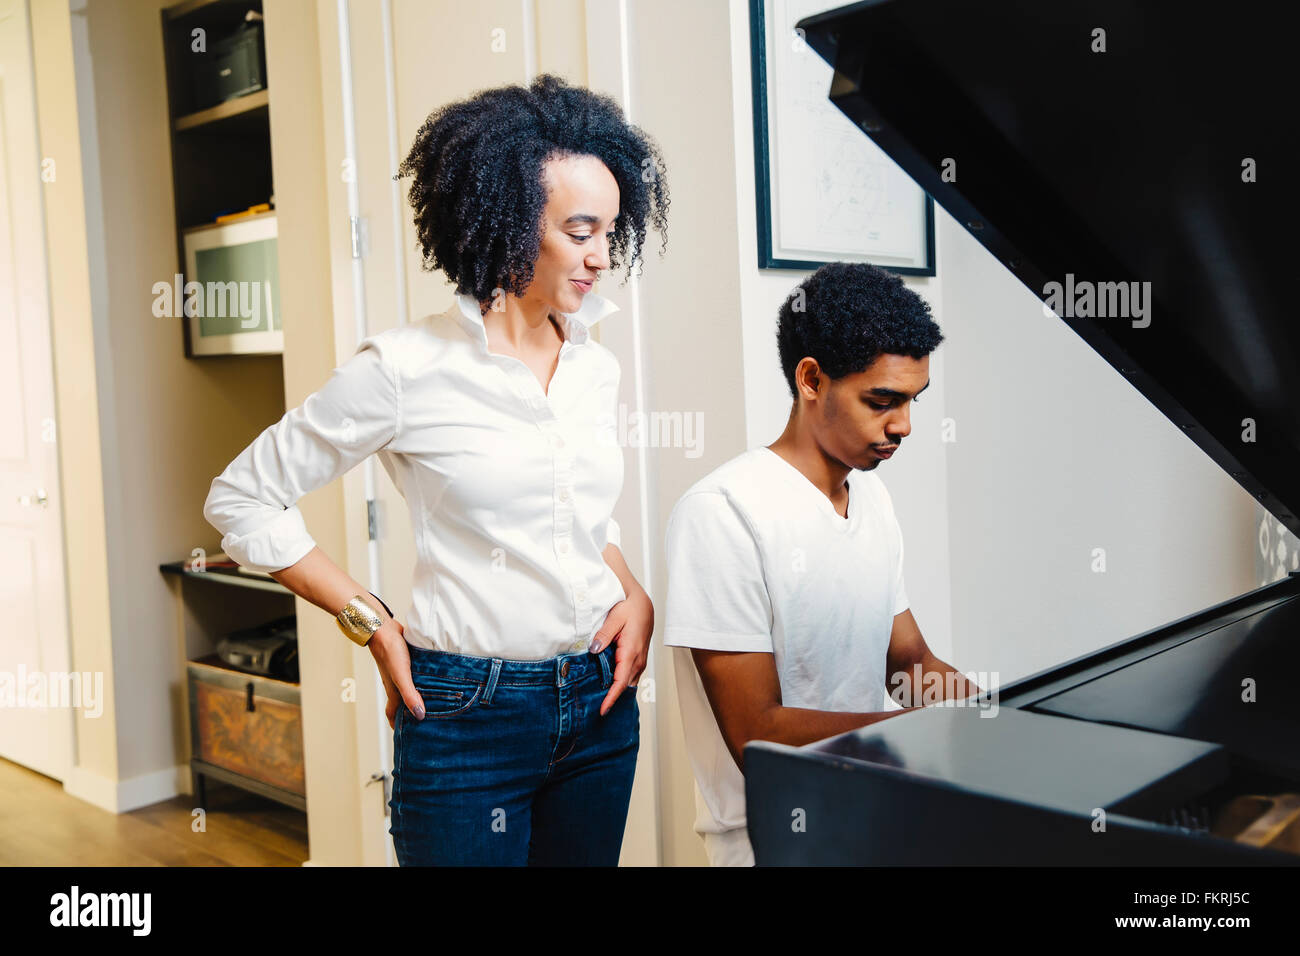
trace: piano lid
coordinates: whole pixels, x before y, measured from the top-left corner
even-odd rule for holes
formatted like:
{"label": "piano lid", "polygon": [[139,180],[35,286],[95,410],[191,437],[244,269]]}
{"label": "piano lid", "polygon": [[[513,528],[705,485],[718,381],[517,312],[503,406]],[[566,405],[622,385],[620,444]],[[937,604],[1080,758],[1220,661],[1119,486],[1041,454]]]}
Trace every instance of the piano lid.
{"label": "piano lid", "polygon": [[1295,58],[1292,33],[1280,21],[1284,7],[1256,0],[1230,4],[1134,4],[1129,0],[987,0],[871,0],[806,18],[798,23],[809,45],[835,69],[829,98],[1036,294],[1054,306],[1063,320],[1294,533],[1300,531],[1300,321],[1289,294],[1297,275],[1293,127],[1290,102]]}

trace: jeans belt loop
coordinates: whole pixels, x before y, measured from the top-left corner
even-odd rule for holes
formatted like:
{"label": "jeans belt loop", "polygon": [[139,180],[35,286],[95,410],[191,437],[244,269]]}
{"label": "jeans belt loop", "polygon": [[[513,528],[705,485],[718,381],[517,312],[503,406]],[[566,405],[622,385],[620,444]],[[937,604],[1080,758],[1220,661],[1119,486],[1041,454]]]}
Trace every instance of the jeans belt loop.
{"label": "jeans belt loop", "polygon": [[487,684],[481,702],[485,705],[490,705],[497,683],[503,660],[495,658],[491,660],[491,669]]}

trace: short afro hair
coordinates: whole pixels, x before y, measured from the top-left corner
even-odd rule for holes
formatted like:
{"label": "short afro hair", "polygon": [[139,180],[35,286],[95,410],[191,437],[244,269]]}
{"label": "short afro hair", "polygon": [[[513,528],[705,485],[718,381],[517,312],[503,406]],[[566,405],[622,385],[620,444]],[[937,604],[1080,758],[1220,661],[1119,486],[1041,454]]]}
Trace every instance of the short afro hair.
{"label": "short afro hair", "polygon": [[492,300],[499,289],[520,296],[531,282],[543,231],[547,189],[543,177],[544,162],[556,156],[589,155],[601,160],[617,181],[621,201],[610,244],[611,268],[638,263],[649,223],[661,234],[661,256],[666,245],[666,222],[669,199],[665,165],[657,145],[647,134],[627,122],[615,100],[545,73],[526,87],[516,85],[479,91],[467,100],[446,105],[429,114],[394,179],[414,175],[409,194],[426,270],[441,269],[454,284],[457,292],[474,296],[480,303]]}
{"label": "short afro hair", "polygon": [[904,285],[900,276],[864,263],[833,262],[823,265],[796,287],[780,308],[777,337],[780,360],[792,397],[797,398],[795,371],[801,359],[811,356],[832,380],[865,370],[882,353],[900,354],[919,359],[931,353],[944,338],[925,301]]}

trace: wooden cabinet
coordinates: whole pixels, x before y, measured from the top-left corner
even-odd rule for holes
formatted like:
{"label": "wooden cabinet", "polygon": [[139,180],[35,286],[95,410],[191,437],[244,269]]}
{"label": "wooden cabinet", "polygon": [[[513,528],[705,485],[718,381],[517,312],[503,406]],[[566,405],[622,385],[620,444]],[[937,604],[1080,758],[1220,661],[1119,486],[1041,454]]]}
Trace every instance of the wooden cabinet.
{"label": "wooden cabinet", "polygon": [[200,805],[204,802],[203,777],[209,776],[231,783],[297,808],[306,810],[300,685],[247,673],[228,667],[214,654],[187,663],[192,751],[191,768]]}

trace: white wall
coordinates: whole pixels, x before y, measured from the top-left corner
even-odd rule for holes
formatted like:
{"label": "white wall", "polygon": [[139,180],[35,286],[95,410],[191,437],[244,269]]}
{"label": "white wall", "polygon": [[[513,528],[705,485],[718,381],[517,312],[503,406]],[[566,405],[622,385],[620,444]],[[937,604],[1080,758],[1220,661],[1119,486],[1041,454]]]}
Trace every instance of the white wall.
{"label": "white wall", "polygon": [[[957,234],[942,264],[952,341],[949,356],[949,412],[958,419],[959,441],[948,449],[953,607],[962,645],[981,669],[1000,670],[1006,680],[1139,633],[1253,588],[1253,499],[1060,320],[1045,317],[1039,301],[967,234]],[[1105,549],[1105,573],[1093,572],[1093,548]]]}
{"label": "white wall", "polygon": [[[645,344],[644,363],[646,410],[702,416],[704,428],[699,457],[688,457],[686,448],[649,448],[645,528],[651,559],[647,570],[661,636],[666,578],[663,556],[663,527],[674,503],[695,480],[745,449],[744,362],[741,352],[743,288],[740,257],[748,240],[735,186],[737,169],[750,161],[734,140],[733,121],[738,106],[728,42],[735,14],[724,0],[629,0],[628,47],[632,119],[659,142],[666,162],[670,195],[667,251],[661,260],[657,235],[646,244],[644,273],[639,289]],[[659,636],[655,642],[655,715],[659,748],[656,763],[662,837],[662,864],[706,864],[701,842],[691,829],[695,818],[694,787],[675,693],[671,656],[664,652]],[[611,344],[623,365],[625,388],[631,366],[628,353]]]}

